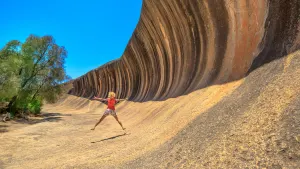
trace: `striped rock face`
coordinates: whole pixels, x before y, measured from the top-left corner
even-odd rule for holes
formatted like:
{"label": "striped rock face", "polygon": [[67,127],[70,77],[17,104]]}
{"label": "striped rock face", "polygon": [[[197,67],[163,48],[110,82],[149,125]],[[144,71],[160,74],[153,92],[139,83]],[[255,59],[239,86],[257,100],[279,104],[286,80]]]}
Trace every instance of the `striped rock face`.
{"label": "striped rock face", "polygon": [[74,87],[69,93],[77,96],[88,97],[95,95],[105,98],[110,90],[116,92],[118,99],[127,97],[131,100],[136,101],[161,100],[186,94],[209,85],[222,83],[239,79],[245,76],[250,72],[263,64],[286,55],[300,48],[300,0],[176,0],[144,0],[140,20],[121,58],[106,64],[72,81]]}

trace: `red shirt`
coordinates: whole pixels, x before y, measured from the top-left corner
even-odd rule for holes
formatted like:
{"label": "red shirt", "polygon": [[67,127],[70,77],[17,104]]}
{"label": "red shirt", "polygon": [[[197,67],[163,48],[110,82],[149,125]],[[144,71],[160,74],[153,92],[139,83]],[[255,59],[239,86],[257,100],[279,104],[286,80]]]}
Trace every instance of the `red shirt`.
{"label": "red shirt", "polygon": [[113,97],[113,99],[109,98],[107,99],[108,105],[107,109],[108,107],[108,109],[115,110],[115,105],[116,101]]}

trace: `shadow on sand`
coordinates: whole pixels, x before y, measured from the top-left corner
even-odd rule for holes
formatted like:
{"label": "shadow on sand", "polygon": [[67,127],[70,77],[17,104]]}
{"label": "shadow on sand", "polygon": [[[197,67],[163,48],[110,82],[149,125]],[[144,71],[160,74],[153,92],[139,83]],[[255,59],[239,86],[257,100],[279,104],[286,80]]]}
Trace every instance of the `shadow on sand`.
{"label": "shadow on sand", "polygon": [[35,124],[45,122],[57,122],[61,120],[62,120],[62,116],[72,116],[69,114],[53,113],[42,113],[42,114],[37,116],[37,118],[24,119],[22,118],[12,120],[18,123],[27,124]]}
{"label": "shadow on sand", "polygon": [[0,125],[0,133],[3,133],[8,132],[7,127],[9,126],[5,125]]}
{"label": "shadow on sand", "polygon": [[44,117],[48,117],[61,116],[73,116],[71,114],[67,114],[55,113],[42,113],[41,116]]}
{"label": "shadow on sand", "polygon": [[105,139],[99,140],[101,141],[95,141],[90,143],[95,143],[105,141],[114,139],[120,137],[127,135],[130,135],[130,133],[126,133],[122,134],[111,137]]}

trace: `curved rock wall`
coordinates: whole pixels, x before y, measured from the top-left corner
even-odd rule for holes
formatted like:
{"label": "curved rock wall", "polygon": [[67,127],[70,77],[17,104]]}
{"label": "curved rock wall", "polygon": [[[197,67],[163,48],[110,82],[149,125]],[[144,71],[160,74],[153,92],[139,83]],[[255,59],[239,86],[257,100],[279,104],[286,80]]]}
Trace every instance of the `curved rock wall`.
{"label": "curved rock wall", "polygon": [[299,49],[300,39],[299,32],[300,0],[294,0],[195,0],[144,0],[140,20],[121,58],[106,64],[78,78],[73,81],[73,88],[70,93],[78,96],[89,97],[96,95],[106,98],[108,91],[115,91],[119,98],[129,97],[131,101],[161,100],[185,94],[208,85],[222,83],[242,78],[251,70],[269,61],[285,55],[293,50]]}

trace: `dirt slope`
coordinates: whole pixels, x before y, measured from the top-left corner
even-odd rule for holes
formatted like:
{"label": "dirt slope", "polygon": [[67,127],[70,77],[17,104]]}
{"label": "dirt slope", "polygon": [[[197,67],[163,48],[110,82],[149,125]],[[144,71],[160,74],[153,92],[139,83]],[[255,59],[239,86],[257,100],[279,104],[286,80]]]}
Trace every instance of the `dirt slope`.
{"label": "dirt slope", "polygon": [[245,78],[245,81],[233,93],[226,97],[215,106],[204,113],[202,113],[191,123],[173,138],[153,152],[139,158],[127,164],[127,168],[139,168],[143,167],[148,168],[158,167],[163,168],[265,168],[300,168],[300,95],[300,52],[296,52],[283,59],[276,61],[258,69]]}
{"label": "dirt slope", "polygon": [[244,79],[230,83],[212,86],[175,98],[162,101],[151,101],[142,103],[136,102],[124,102],[118,105],[117,110],[121,120],[127,128],[127,134],[124,133],[112,117],[108,117],[94,132],[90,130],[105,108],[104,104],[73,96],[66,96],[57,105],[46,105],[43,110],[45,117],[32,119],[30,124],[23,124],[13,125],[17,122],[1,123],[1,128],[5,128],[0,135],[0,168],[152,168],[214,168],[221,167],[225,168],[270,167],[300,168],[300,154],[299,131],[300,125],[299,95],[300,89],[300,51],[279,60],[270,63],[256,70]]}

